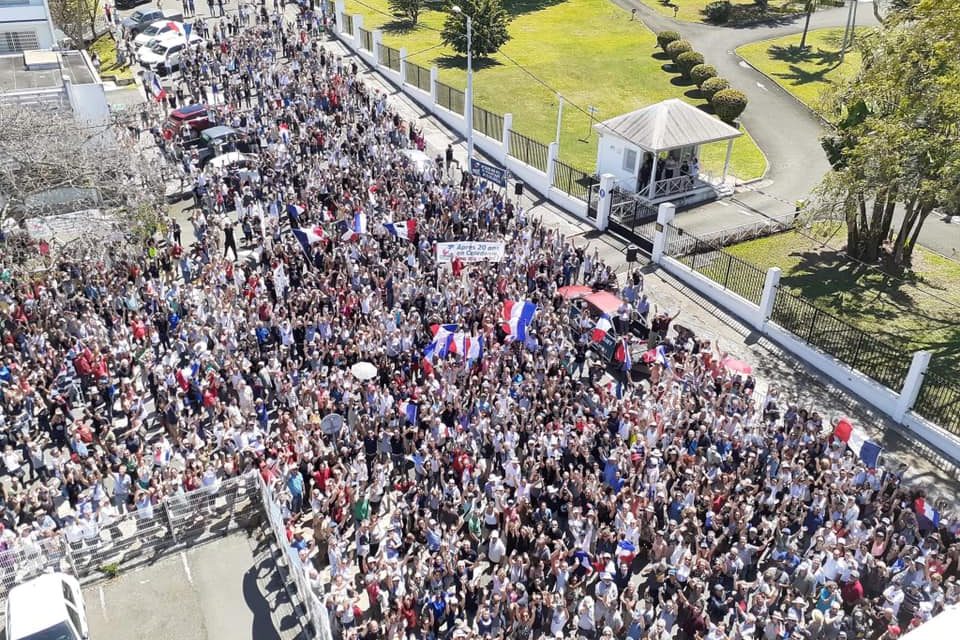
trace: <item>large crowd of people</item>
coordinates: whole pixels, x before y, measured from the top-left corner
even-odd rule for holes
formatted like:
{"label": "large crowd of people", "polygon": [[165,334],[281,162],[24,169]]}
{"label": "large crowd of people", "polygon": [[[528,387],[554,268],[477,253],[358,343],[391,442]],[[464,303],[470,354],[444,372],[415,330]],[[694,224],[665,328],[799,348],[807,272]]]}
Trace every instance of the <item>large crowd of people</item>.
{"label": "large crowd of people", "polygon": [[[289,539],[326,608],[335,640],[472,638],[893,639],[960,600],[960,545],[946,511],[933,523],[921,492],[902,484],[902,471],[872,469],[836,438],[829,418],[789,402],[773,385],[759,396],[754,378],[727,369],[719,345],[672,326],[642,291],[642,278],[617,272],[593,251],[549,228],[496,187],[454,169],[442,155],[424,164],[408,152],[426,148],[422,132],[325,40],[321,17],[309,11],[287,14],[264,7],[210,27],[206,46],[186,56],[176,92],[188,103],[218,94],[210,120],[239,130],[257,159],[241,171],[202,166],[183,139],[153,135],[193,188],[189,221],[171,221],[164,236],[133,252],[117,247],[96,263],[63,259],[39,279],[7,267],[0,278],[3,507],[0,540],[9,569],[18,548],[77,527],[88,545],[111,534],[95,524],[142,512],[163,500],[242,474],[260,474],[283,506]],[[594,333],[569,320],[572,301],[558,292],[571,284],[622,292],[625,306],[652,324],[644,350],[659,347],[642,377],[593,356]],[[438,264],[435,243],[460,240],[504,242],[503,260]],[[511,302],[537,305],[522,340],[502,311]],[[438,330],[481,345],[482,349],[435,349]],[[368,377],[351,369],[363,361],[376,368]],[[408,233],[391,234],[384,223],[401,225]]]}

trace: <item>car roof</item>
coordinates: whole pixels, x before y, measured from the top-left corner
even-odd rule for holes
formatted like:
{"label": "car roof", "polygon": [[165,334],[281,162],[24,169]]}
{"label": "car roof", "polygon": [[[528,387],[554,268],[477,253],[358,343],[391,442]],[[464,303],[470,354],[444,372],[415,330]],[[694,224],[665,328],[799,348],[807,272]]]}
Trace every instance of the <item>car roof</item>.
{"label": "car roof", "polygon": [[205,104],[194,104],[192,105],[188,105],[175,110],[171,115],[176,115],[182,117],[187,117],[202,112],[206,112],[207,108]]}
{"label": "car roof", "polygon": [[6,621],[6,639],[17,640],[56,625],[68,619],[62,585],[64,581],[72,582],[74,579],[64,573],[48,573],[37,577],[12,588],[7,597],[7,610],[9,614]]}
{"label": "car roof", "polygon": [[216,126],[205,129],[201,132],[201,135],[208,139],[213,139],[230,135],[237,133],[237,131],[230,126]]}
{"label": "car roof", "polygon": [[181,27],[181,23],[172,20],[166,19],[161,19],[153,22],[148,26],[160,28],[168,24],[176,25],[179,29]]}

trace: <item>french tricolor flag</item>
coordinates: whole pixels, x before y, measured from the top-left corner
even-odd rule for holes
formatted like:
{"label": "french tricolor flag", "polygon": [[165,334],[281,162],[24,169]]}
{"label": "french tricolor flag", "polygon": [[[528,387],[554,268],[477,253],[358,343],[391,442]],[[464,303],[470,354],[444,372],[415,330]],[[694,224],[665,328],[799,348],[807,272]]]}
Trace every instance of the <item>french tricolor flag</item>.
{"label": "french tricolor flag", "polygon": [[343,239],[351,241],[359,239],[359,236],[367,233],[367,218],[365,213],[361,212],[356,212],[347,232],[343,234]]}
{"label": "french tricolor flag", "polygon": [[300,226],[300,220],[304,212],[304,208],[295,204],[286,204],[286,210],[292,227],[296,228]]}
{"label": "french tricolor flag", "polygon": [[445,358],[452,350],[454,336],[458,329],[458,325],[454,324],[448,324],[442,325],[436,324],[431,326],[431,331],[434,337],[424,350],[424,358],[431,361],[434,357]]}
{"label": "french tricolor flag", "polygon": [[849,418],[841,417],[835,425],[833,436],[844,443],[871,469],[877,468],[881,454],[883,450],[880,445],[865,438],[862,432],[855,429]]}
{"label": "french tricolor flag", "polygon": [[597,321],[591,333],[591,337],[594,342],[601,342],[612,327],[612,323],[608,314],[603,314]]}
{"label": "french tricolor flag", "polygon": [[311,246],[324,240],[324,232],[322,227],[316,226],[309,228],[296,228],[291,231],[300,244],[305,254],[312,260]]}
{"label": "french tricolor flag", "polygon": [[940,514],[935,508],[922,497],[918,497],[914,502],[914,506],[916,514],[925,518],[931,522],[934,527],[938,527],[940,522]]}
{"label": "french tricolor flag", "polygon": [[468,335],[463,332],[457,332],[452,337],[449,344],[448,352],[457,354],[461,356],[469,362],[482,358],[483,354],[483,337],[472,336]]}
{"label": "french tricolor flag", "polygon": [[527,328],[531,322],[537,309],[534,303],[527,301],[517,301],[505,300],[503,304],[502,317],[503,321],[502,328],[504,332],[514,339],[525,341]]}
{"label": "french tricolor flag", "polygon": [[384,227],[389,234],[395,237],[408,241],[412,241],[416,232],[416,219],[409,219],[403,222],[388,222],[383,224]]}
{"label": "french tricolor flag", "polygon": [[155,72],[151,76],[151,87],[155,101],[160,102],[166,98],[166,92],[161,83],[159,77]]}

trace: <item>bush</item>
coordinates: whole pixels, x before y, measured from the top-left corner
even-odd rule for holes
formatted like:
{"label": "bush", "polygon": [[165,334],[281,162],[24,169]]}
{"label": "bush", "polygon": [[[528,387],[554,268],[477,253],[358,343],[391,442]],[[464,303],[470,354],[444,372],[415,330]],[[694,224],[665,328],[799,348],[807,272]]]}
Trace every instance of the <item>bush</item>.
{"label": "bush", "polygon": [[726,122],[731,123],[739,117],[746,107],[748,100],[745,94],[740,91],[730,88],[716,92],[713,96],[710,102],[716,115]]}
{"label": "bush", "polygon": [[732,12],[732,7],[730,2],[726,0],[722,0],[708,3],[705,7],[704,11],[708,20],[711,22],[718,24],[724,23],[729,19]]}
{"label": "bush", "polygon": [[667,45],[665,51],[670,58],[676,63],[679,55],[693,50],[692,45],[686,40],[681,40],[674,41]]}
{"label": "bush", "polygon": [[716,76],[718,72],[714,66],[707,64],[698,64],[691,69],[689,73],[690,78],[699,88],[703,85],[705,81]]}
{"label": "bush", "polygon": [[704,59],[703,55],[695,51],[689,51],[679,55],[677,59],[677,63],[684,78],[689,79],[691,71],[693,68],[704,63]]}
{"label": "bush", "polygon": [[658,44],[662,50],[666,51],[667,46],[671,43],[680,39],[680,34],[675,31],[663,31],[656,34]]}
{"label": "bush", "polygon": [[761,12],[766,12],[768,8],[769,4],[769,0],[754,0],[754,4],[758,7]]}
{"label": "bush", "polygon": [[724,90],[729,89],[730,85],[727,80],[719,76],[715,76],[706,80],[699,88],[700,92],[707,101],[711,101],[713,96],[718,92]]}

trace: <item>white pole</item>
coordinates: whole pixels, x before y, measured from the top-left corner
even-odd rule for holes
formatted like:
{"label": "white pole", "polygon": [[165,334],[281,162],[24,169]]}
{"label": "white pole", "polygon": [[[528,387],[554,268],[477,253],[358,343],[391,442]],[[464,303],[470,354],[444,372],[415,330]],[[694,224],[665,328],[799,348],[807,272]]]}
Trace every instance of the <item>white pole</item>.
{"label": "white pole", "polygon": [[558,111],[556,131],[555,142],[559,145],[560,141],[562,118],[564,100],[563,97],[558,95]]}
{"label": "white pole", "polygon": [[847,45],[849,31],[855,5],[856,5],[857,0],[849,0],[851,4],[849,8],[840,54],[840,62],[843,62]]}
{"label": "white pole", "polygon": [[472,163],[474,155],[473,107],[473,81],[472,58],[472,19],[468,14],[466,17],[467,41],[467,86],[468,104],[465,105],[465,116],[468,132],[467,147],[468,159],[467,157],[468,171],[472,171]]}

